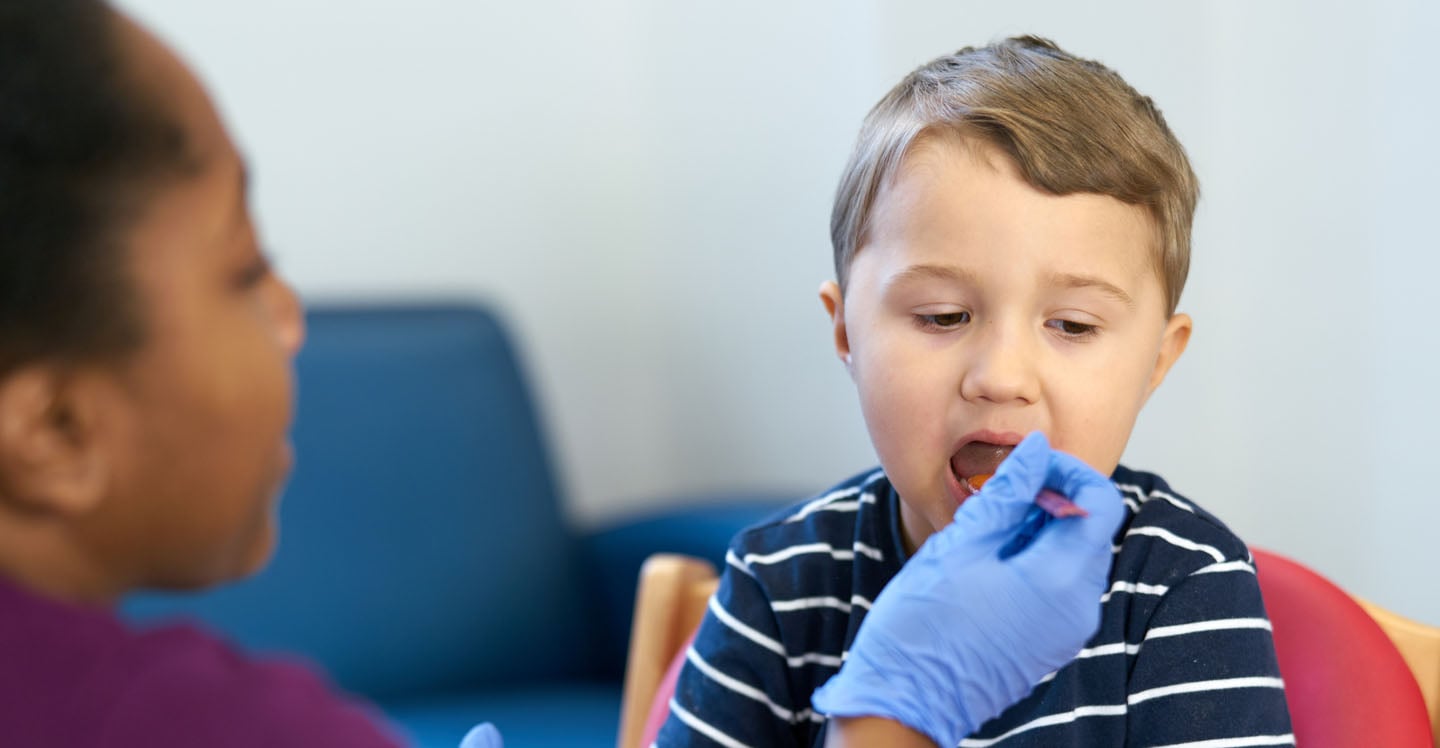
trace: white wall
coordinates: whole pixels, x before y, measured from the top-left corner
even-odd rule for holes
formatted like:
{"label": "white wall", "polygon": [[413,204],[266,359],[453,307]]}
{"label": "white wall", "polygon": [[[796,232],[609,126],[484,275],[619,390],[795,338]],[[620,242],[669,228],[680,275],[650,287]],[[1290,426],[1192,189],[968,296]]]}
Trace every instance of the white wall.
{"label": "white wall", "polygon": [[1191,281],[1181,306],[1198,320],[1191,349],[1140,419],[1126,462],[1162,473],[1253,542],[1297,557],[1357,592],[1411,616],[1438,624],[1440,492],[1430,474],[1440,402],[1432,372],[1440,362],[1434,227],[1440,159],[1436,59],[1427,51],[1440,29],[1440,9],[1422,0],[1338,3],[991,3],[862,1],[680,3],[655,0],[512,2],[337,0],[123,0],[188,55],[211,85],[254,164],[258,213],[282,266],[310,299],[432,294],[493,299],[509,316],[529,360],[575,517],[596,524],[681,494],[752,487],[814,491],[873,462],[849,382],[832,358],[815,290],[829,272],[828,212],[835,181],[864,111],[907,70],[945,51],[1019,32],[1037,32],[1110,65],[1159,102],[1191,153],[1204,188]]}

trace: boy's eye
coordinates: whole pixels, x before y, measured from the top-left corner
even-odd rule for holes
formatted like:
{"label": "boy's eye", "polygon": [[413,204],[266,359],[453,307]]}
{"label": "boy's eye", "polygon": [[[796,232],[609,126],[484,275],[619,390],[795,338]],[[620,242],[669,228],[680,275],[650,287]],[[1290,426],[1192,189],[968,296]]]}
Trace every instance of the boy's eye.
{"label": "boy's eye", "polygon": [[922,314],[916,315],[916,319],[922,328],[931,329],[951,329],[968,323],[972,317],[968,311],[959,311],[937,314]]}
{"label": "boy's eye", "polygon": [[1064,319],[1053,319],[1047,322],[1047,326],[1051,327],[1067,337],[1074,338],[1084,338],[1095,334],[1097,327],[1096,325],[1082,323]]}

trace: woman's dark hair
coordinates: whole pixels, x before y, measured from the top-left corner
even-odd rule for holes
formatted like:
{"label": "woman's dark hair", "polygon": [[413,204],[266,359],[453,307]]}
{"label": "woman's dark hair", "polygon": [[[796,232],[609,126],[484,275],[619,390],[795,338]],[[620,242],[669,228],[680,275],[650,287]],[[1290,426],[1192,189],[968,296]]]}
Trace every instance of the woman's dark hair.
{"label": "woman's dark hair", "polygon": [[143,342],[142,313],[127,275],[128,255],[119,235],[153,190],[157,179],[182,167],[186,157],[184,132],[143,90],[142,81],[131,80],[120,49],[120,17],[101,0],[0,0],[0,377],[22,364],[40,360],[76,363],[124,355]]}

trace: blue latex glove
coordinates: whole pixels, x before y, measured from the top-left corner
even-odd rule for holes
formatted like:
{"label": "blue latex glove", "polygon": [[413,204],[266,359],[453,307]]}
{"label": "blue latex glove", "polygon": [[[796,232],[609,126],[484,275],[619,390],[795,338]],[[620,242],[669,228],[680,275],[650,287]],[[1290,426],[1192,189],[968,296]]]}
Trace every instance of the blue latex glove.
{"label": "blue latex glove", "polygon": [[497,728],[492,724],[487,722],[478,725],[468,732],[461,742],[459,748],[503,748],[503,741]]}
{"label": "blue latex glove", "polygon": [[[1052,450],[1043,434],[1036,432],[1021,442],[979,493],[962,503],[953,523],[931,536],[880,594],[862,624],[842,669],[811,698],[815,709],[832,717],[878,716],[897,720],[948,748],[1027,695],[1041,678],[1070,662],[1099,627],[1100,599],[1108,585],[1113,537],[1124,515],[1123,502],[1112,482],[1075,457]],[[1015,555],[1001,560],[999,552],[1021,529],[1042,487],[1057,491],[1087,511],[1089,516],[1052,521]]]}

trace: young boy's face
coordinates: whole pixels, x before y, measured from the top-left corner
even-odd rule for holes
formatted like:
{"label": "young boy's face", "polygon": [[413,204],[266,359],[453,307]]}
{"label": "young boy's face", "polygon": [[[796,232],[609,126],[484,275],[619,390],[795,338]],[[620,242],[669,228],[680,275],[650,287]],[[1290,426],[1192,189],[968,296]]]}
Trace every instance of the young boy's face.
{"label": "young boy's face", "polygon": [[899,495],[906,539],[912,549],[952,520],[955,510],[971,494],[966,479],[992,472],[1021,438],[1031,431],[1044,431],[1056,449],[1074,454],[1107,476],[1119,461],[1140,408],[1185,347],[1192,324],[1186,315],[1169,316],[1154,259],[1155,227],[1145,209],[1095,194],[1050,195],[1027,184],[1007,155],[987,144],[944,134],[917,144],[876,202],[866,240],[851,262],[847,290],[826,282],[820,293],[833,322],[836,348],[857,385],[863,414],[879,457]]}

